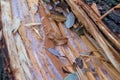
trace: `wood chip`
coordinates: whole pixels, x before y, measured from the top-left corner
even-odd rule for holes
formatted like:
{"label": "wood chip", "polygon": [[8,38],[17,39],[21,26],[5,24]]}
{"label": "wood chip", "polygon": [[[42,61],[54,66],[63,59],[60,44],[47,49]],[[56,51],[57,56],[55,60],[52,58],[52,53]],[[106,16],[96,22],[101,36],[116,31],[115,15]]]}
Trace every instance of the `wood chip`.
{"label": "wood chip", "polygon": [[33,26],[37,26],[42,24],[40,23],[28,23],[23,26],[25,26],[29,27]]}

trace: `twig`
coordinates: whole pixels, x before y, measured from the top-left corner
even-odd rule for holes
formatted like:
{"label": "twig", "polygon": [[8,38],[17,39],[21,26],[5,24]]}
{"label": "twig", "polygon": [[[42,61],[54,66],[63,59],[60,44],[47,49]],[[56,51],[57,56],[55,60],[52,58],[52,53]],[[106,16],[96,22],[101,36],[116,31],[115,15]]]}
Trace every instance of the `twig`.
{"label": "twig", "polygon": [[117,5],[106,12],[105,14],[100,17],[100,19],[102,19],[112,12],[114,9],[120,8],[120,4]]}

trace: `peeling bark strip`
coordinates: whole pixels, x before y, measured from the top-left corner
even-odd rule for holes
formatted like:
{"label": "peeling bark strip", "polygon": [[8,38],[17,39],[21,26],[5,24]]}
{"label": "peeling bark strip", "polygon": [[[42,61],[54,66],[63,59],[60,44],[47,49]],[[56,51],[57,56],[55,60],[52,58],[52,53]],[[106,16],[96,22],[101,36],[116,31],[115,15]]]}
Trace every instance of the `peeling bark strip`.
{"label": "peeling bark strip", "polygon": [[12,25],[12,17],[10,3],[9,1],[2,0],[0,1],[1,3],[2,11],[1,9],[2,13],[2,18],[3,30],[3,34],[5,38],[6,44],[8,48],[8,54],[10,58],[10,64],[12,64],[11,67],[14,74],[15,80],[26,80],[25,75],[20,65],[20,63],[17,53],[17,51],[15,43],[12,32],[11,33]]}

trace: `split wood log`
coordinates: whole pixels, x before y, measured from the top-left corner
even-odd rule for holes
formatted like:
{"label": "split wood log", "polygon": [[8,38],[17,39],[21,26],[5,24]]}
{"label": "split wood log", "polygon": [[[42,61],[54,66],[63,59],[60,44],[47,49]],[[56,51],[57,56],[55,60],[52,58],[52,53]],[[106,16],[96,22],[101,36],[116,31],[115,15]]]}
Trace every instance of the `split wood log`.
{"label": "split wood log", "polygon": [[[75,35],[73,35],[73,33],[69,31],[67,31],[67,29],[64,29],[64,26],[62,27],[59,26],[62,31],[62,32],[64,36],[68,36],[69,32],[72,36],[74,36],[75,39],[76,39]],[[103,74],[103,72],[99,69],[99,73],[100,75],[104,76],[105,80],[107,77]],[[96,58],[99,58],[97,57],[98,56],[100,57],[99,53],[96,52],[94,52],[94,50],[92,50],[93,52],[96,55]],[[91,80],[94,79],[94,77],[92,77],[92,75],[89,74],[89,76],[87,75],[88,78],[91,79]],[[73,59],[70,59],[74,61],[74,58]],[[67,55],[69,55],[68,53]],[[85,41],[85,40],[82,40]],[[79,49],[80,47],[78,48]],[[87,72],[90,73],[90,72]],[[73,38],[73,37],[72,38]],[[75,42],[75,41],[74,41]],[[90,45],[89,46],[90,46]],[[76,48],[77,49],[77,48]],[[96,50],[96,49],[95,49]],[[66,54],[66,53],[65,53]],[[70,58],[70,57],[69,57]]]}
{"label": "split wood log", "polygon": [[[89,18],[90,16],[92,20],[96,23],[99,28],[105,35],[116,47],[117,48],[120,50],[120,41],[119,37],[117,37],[114,33],[109,30],[111,29],[107,29],[109,28],[101,21],[103,20],[100,20],[98,15],[94,13],[94,12],[88,5],[81,1],[79,1],[79,3],[81,7],[89,16]],[[117,6],[118,6],[118,5],[117,4]]]}
{"label": "split wood log", "polygon": [[[107,44],[106,43],[103,38],[104,38],[99,31],[96,26],[90,19],[81,6],[78,7],[74,2],[70,0],[66,0],[66,1],[69,5],[74,13],[78,19],[85,27],[89,32],[95,39],[99,44],[102,49],[104,50],[105,54],[116,69],[120,72],[120,62],[115,58],[116,56],[115,57],[113,52],[111,52],[111,51]],[[119,45],[119,42],[118,43]]]}
{"label": "split wood log", "polygon": [[[5,18],[2,14],[3,26],[4,24],[3,32],[5,39],[7,43],[8,50],[11,64],[13,70],[15,69],[16,71],[16,67],[18,67],[16,73],[14,73],[15,77],[15,79],[21,80],[21,79],[25,80],[30,79],[28,80],[33,80],[33,77],[35,80],[39,80],[39,79],[43,80],[47,80],[49,77],[48,78],[47,73],[48,71],[49,75],[52,79],[56,79],[55,75],[53,73],[50,67],[49,61],[47,57],[47,55],[51,58],[55,58],[51,60],[53,61],[53,63],[57,68],[58,72],[60,72],[62,76],[61,78],[61,75],[59,79],[62,80],[62,77],[66,77],[65,76],[61,70],[61,68],[63,65],[61,62],[60,65],[56,65],[61,61],[55,57],[51,56],[49,52],[48,51],[46,56],[45,54],[46,52],[45,50],[41,50],[44,52],[39,52],[38,47],[38,45],[36,49],[38,49],[34,51],[31,44],[33,43],[32,40],[29,40],[27,31],[32,31],[32,30],[27,28],[23,23],[19,26],[17,26],[16,30],[18,29],[19,34],[15,31],[16,33],[13,34],[12,32],[15,28],[13,27],[16,25],[12,25],[13,24],[12,19],[11,17],[8,13],[12,14],[11,13],[10,5],[9,4],[9,9],[8,6],[8,4],[10,2],[6,1],[2,0],[2,6],[3,6],[2,13],[5,13]],[[79,38],[73,33],[67,29],[65,27],[62,23],[59,23],[57,27],[56,23],[52,20],[47,20],[47,18],[44,20],[43,20],[42,24],[44,28],[45,33],[42,34],[48,33],[46,32],[49,31],[53,30],[53,31],[61,36],[64,36],[69,38],[68,45],[64,45],[63,48],[64,53],[68,58],[69,62],[72,64],[75,62],[75,58],[77,58],[83,50],[82,50],[80,45],[79,44]],[[90,79],[91,80],[96,80],[91,72],[86,72],[86,75],[84,74],[83,73],[79,67],[77,66],[76,68],[79,74],[79,78],[82,78],[82,80],[86,80]],[[55,47],[53,41],[49,40],[47,34],[43,37],[45,41],[45,47],[49,48],[50,47]],[[103,79],[107,80],[106,77],[97,65],[96,64],[97,72],[101,77],[105,77]],[[31,14],[32,17],[30,18],[31,20],[24,18],[25,22],[34,22],[35,18],[33,14]],[[29,1],[29,8],[33,7],[35,5],[31,2],[33,1],[34,3],[34,0],[26,0],[28,1]],[[100,56],[98,52],[94,52],[94,53],[96,57]],[[116,50],[112,49],[111,44],[109,47],[113,52],[114,54]],[[44,10],[44,8],[40,6],[40,11]],[[84,61],[85,68],[89,67],[88,66]],[[104,39],[105,38],[102,38],[107,45],[109,45]],[[41,14],[45,16],[44,12],[42,13],[40,12],[40,16]],[[28,13],[23,11],[25,16]],[[21,0],[21,4],[25,1],[25,0]],[[29,35],[35,37],[35,35],[33,34]],[[7,14],[6,12],[7,9],[8,8],[9,10],[7,12],[8,12]],[[34,14],[34,12],[32,9],[31,13],[33,12]],[[40,75],[42,75],[42,78],[40,78]],[[97,37],[95,36],[93,32],[93,36]],[[43,46],[42,44],[39,46]],[[6,7],[4,6],[7,5],[7,7]],[[73,71],[72,69],[69,70]],[[5,4],[6,2],[7,2],[7,4]],[[8,22],[8,23],[5,22],[9,21]],[[11,25],[13,26],[11,28]],[[37,42],[37,40],[34,41]],[[36,47],[36,45],[33,46]],[[118,54],[117,51],[116,54]],[[4,1],[5,3],[3,4]],[[96,33],[95,30],[94,32]],[[73,40],[76,39],[75,41]],[[22,43],[24,42],[25,44]],[[61,45],[60,48],[62,47]],[[43,63],[42,65],[40,64]],[[42,5],[44,5],[43,3]],[[15,16],[14,14],[13,16]],[[49,33],[51,33],[50,31]],[[9,37],[9,41],[8,39]],[[86,49],[85,51],[87,51]],[[48,42],[49,41],[51,42]],[[13,61],[14,60],[16,61]],[[115,77],[115,74],[114,75]],[[118,78],[118,75],[117,76]]]}

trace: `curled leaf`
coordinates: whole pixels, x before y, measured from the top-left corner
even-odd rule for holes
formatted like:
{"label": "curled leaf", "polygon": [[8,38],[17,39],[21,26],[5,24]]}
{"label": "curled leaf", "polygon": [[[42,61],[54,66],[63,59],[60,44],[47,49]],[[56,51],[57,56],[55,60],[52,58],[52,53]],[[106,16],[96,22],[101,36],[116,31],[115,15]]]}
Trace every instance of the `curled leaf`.
{"label": "curled leaf", "polygon": [[48,51],[57,57],[60,57],[60,53],[56,50],[52,48],[48,48]]}
{"label": "curled leaf", "polygon": [[75,21],[75,17],[73,13],[71,11],[67,16],[66,23],[65,21],[65,26],[68,28],[70,28],[74,25]]}

